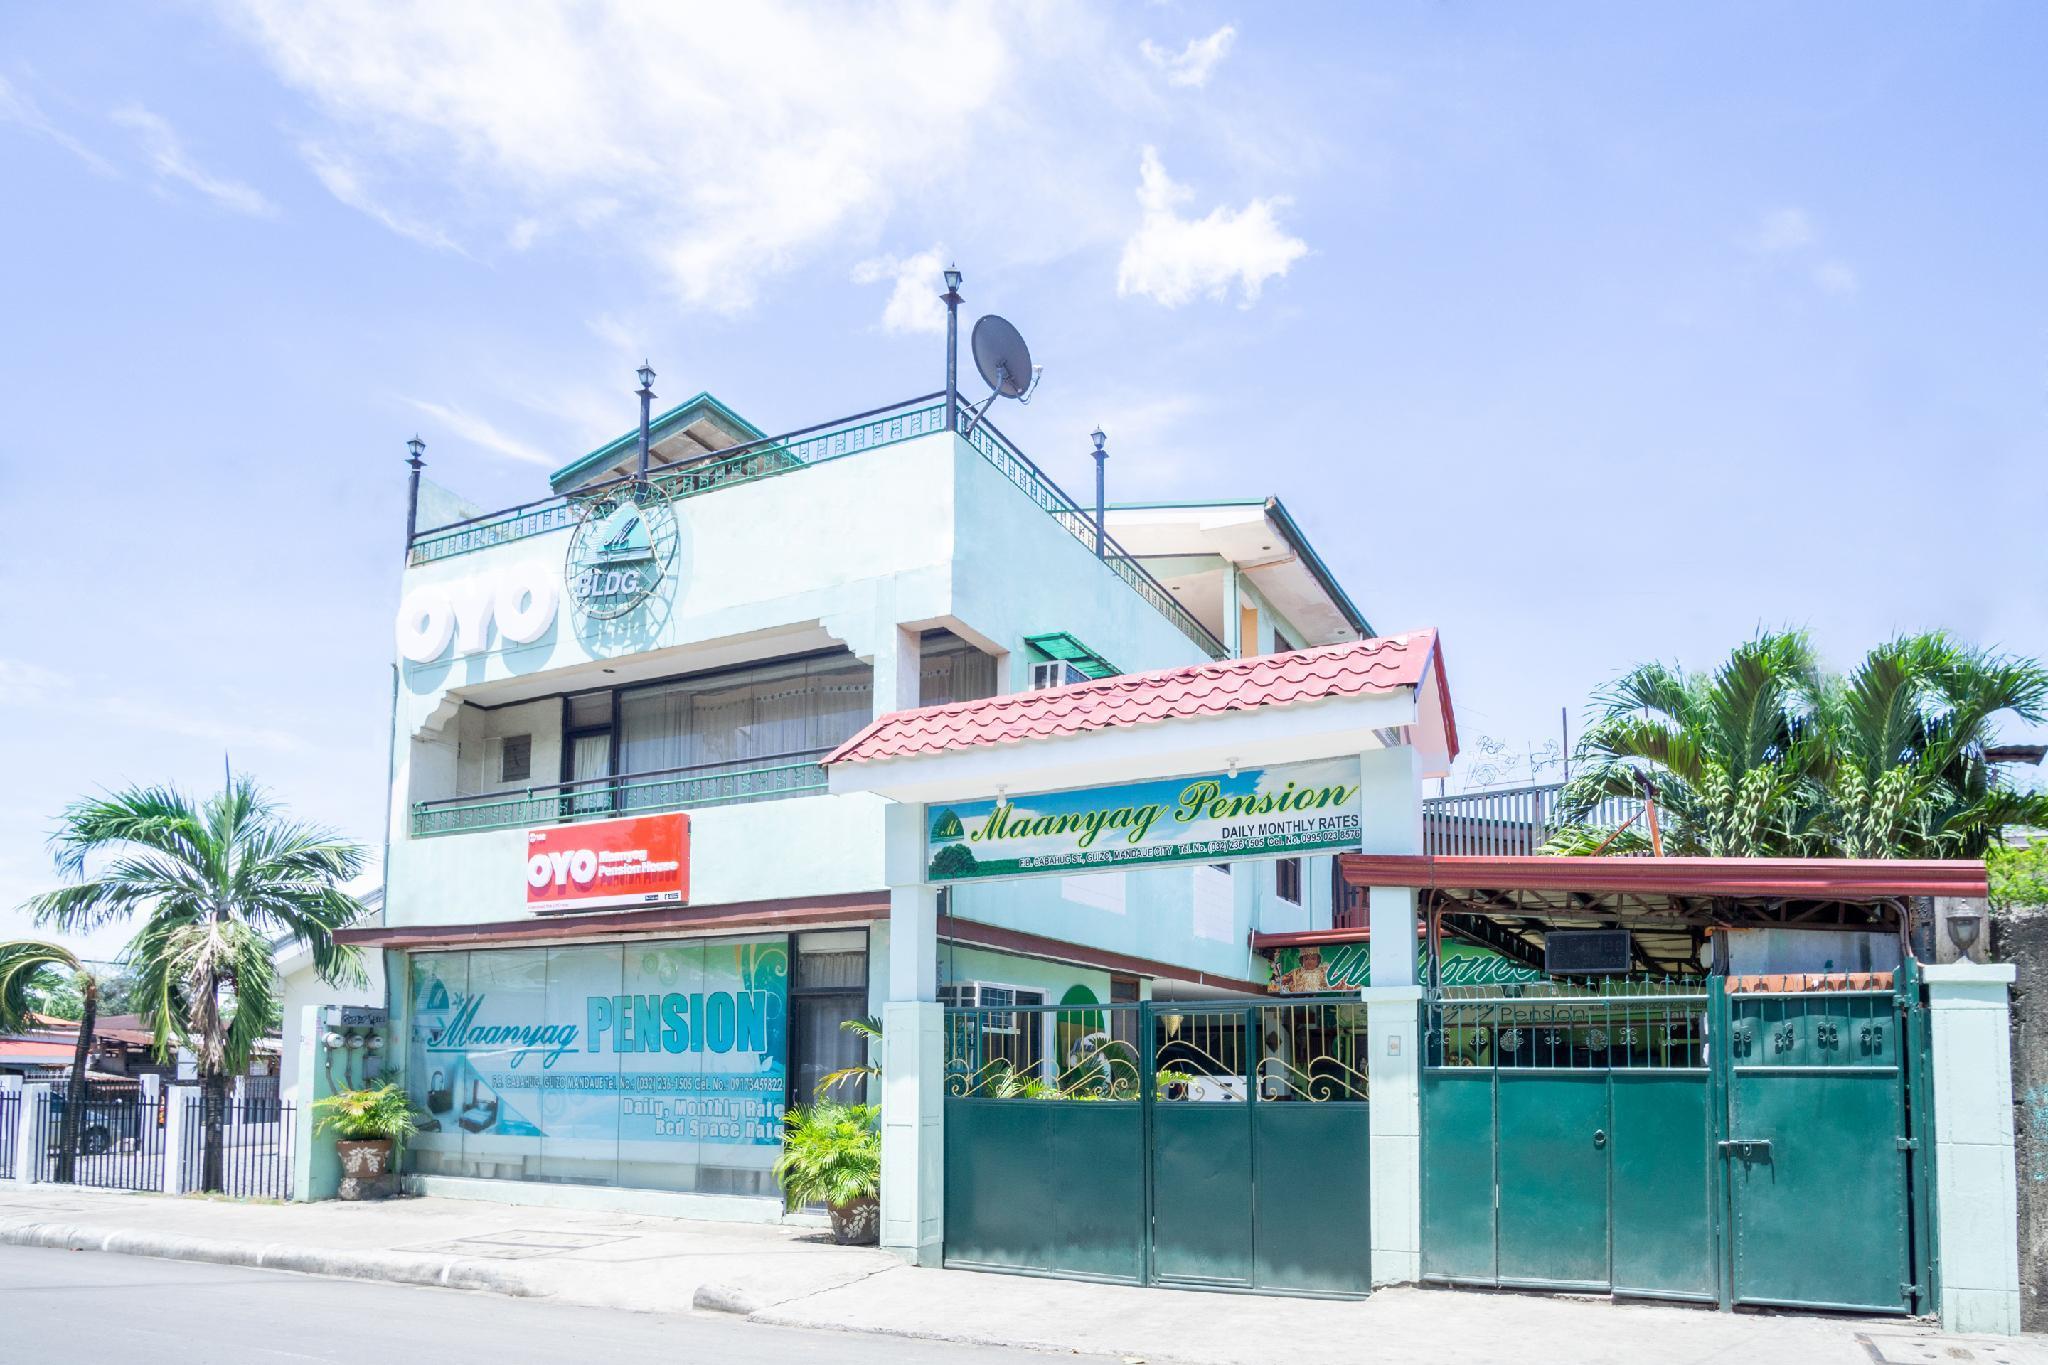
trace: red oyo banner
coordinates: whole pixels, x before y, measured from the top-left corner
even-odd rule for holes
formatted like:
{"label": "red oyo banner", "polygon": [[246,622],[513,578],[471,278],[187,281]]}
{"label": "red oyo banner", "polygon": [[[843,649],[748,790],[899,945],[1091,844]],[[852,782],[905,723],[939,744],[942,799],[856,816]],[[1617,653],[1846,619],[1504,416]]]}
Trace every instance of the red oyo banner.
{"label": "red oyo banner", "polygon": [[529,830],[526,870],[527,906],[534,911],[584,910],[602,907],[676,905],[688,903],[689,827],[687,814],[665,814],[559,826]]}

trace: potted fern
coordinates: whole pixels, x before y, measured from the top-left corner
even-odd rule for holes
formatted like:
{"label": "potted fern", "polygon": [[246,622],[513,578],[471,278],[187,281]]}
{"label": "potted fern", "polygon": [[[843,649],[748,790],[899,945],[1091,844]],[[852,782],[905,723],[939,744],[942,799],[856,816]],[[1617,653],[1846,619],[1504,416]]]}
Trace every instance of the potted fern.
{"label": "potted fern", "polygon": [[787,1209],[794,1211],[807,1205],[824,1204],[829,1210],[834,1241],[841,1245],[870,1245],[878,1241],[881,1146],[878,1105],[821,1102],[792,1109],[786,1115],[783,1153],[773,1171],[783,1190]]}
{"label": "potted fern", "polygon": [[319,1119],[315,1134],[334,1133],[343,1176],[337,1195],[346,1201],[377,1197],[386,1192],[385,1177],[395,1168],[394,1153],[396,1146],[417,1131],[413,1105],[400,1087],[389,1083],[379,1086],[338,1092],[314,1102],[313,1108]]}

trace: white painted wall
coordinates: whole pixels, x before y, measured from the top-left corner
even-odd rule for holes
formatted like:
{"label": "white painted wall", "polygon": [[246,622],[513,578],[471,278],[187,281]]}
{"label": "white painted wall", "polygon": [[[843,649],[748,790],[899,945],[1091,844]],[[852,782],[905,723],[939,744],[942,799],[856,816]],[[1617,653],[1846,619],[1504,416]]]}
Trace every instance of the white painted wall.
{"label": "white painted wall", "polygon": [[[1025,636],[1067,630],[1131,672],[1203,661],[1202,651],[967,443],[943,432],[674,503],[682,538],[670,593],[649,609],[637,635],[611,639],[580,635],[566,600],[553,627],[531,644],[507,646],[494,630],[483,653],[401,665],[387,923],[456,924],[519,919],[525,912],[523,829],[410,837],[411,801],[496,790],[496,740],[507,734],[533,734],[533,780],[544,785],[560,771],[559,703],[551,700],[487,711],[457,705],[465,697],[494,702],[493,688],[516,679],[562,690],[618,683],[600,665],[644,676],[680,673],[778,649],[777,638],[841,644],[876,666],[878,710],[897,700],[888,680],[904,629],[944,625],[1008,655],[998,684],[1017,689],[1029,684]],[[1130,873],[1121,912],[1063,896],[1056,880],[963,889],[954,910],[962,917],[1231,976],[1256,974],[1247,943],[1253,927],[1305,928],[1330,921],[1327,860],[1307,865],[1301,907],[1274,898],[1272,864],[1244,864],[1230,883],[1227,917],[1196,891],[1197,869]],[[707,905],[882,888],[882,801],[861,794],[794,798],[692,812],[691,903]],[[570,533],[564,530],[408,569],[404,587],[455,586],[517,564],[548,564],[558,576]],[[1269,648],[1278,618],[1261,600],[1260,645]]]}

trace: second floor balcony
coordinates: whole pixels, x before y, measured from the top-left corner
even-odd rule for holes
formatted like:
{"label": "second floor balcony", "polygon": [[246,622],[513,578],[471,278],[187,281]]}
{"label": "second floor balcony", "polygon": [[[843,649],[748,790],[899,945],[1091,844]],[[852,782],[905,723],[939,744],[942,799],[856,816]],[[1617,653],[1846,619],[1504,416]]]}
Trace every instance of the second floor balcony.
{"label": "second floor balcony", "polygon": [[[874,718],[872,668],[842,650],[497,705],[464,704],[439,741],[413,764],[409,832],[415,838],[733,805],[825,793],[826,779],[819,760]],[[995,659],[945,631],[932,631],[921,644],[919,702],[928,706],[995,694]]]}

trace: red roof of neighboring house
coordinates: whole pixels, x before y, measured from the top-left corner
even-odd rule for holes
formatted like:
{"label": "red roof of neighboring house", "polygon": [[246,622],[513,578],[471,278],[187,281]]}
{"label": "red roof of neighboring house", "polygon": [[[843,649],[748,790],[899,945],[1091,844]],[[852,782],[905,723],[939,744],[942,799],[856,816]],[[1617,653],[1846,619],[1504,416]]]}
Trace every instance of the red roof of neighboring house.
{"label": "red roof of neighboring house", "polygon": [[873,722],[823,760],[826,765],[897,758],[991,744],[1061,737],[1117,727],[1420,687],[1435,666],[1450,755],[1457,753],[1456,731],[1436,631],[1427,629],[1391,636],[1111,678],[892,713]]}

